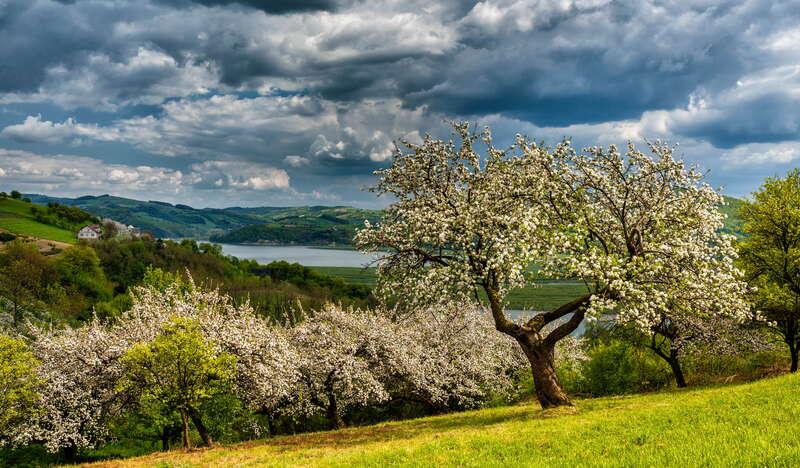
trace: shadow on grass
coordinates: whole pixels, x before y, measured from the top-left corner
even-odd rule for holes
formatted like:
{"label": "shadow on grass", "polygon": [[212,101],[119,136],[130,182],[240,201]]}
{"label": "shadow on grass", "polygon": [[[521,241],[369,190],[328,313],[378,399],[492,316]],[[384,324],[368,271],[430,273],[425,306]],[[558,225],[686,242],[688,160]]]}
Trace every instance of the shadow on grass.
{"label": "shadow on grass", "polygon": [[409,421],[392,422],[371,426],[353,427],[335,431],[327,431],[287,436],[280,436],[270,439],[255,440],[227,447],[232,450],[246,449],[260,446],[274,447],[280,452],[309,448],[344,448],[367,444],[410,439],[478,427],[482,431],[491,430],[491,426],[513,422],[541,420],[556,417],[578,414],[578,407],[571,407],[542,410],[530,404],[516,406],[435,416]]}

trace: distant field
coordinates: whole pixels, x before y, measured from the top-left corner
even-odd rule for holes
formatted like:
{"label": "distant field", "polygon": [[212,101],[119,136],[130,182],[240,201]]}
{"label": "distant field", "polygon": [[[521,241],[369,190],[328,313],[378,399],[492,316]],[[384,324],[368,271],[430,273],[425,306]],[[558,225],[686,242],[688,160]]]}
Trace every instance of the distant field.
{"label": "distant field", "polygon": [[185,467],[196,466],[622,466],[630,467],[669,466],[800,466],[800,405],[796,402],[800,389],[800,375],[788,375],[747,384],[640,395],[579,400],[576,407],[543,411],[534,403],[474,411],[333,431],[281,437],[206,450],[165,452],[134,459],[103,462],[102,466],[136,467],[141,466]]}
{"label": "distant field", "polygon": [[70,231],[36,221],[30,212],[30,204],[22,201],[8,198],[0,198],[0,228],[4,229],[18,235],[34,237],[68,243],[75,243],[76,241],[74,233]]}
{"label": "distant field", "polygon": [[[577,297],[586,292],[586,288],[582,283],[567,281],[561,281],[543,280],[536,285],[512,291],[509,295],[509,306],[513,309],[548,310],[556,307]],[[343,267],[309,267],[315,270],[334,277],[339,277],[352,284],[374,285],[376,281],[376,275],[375,268]]]}

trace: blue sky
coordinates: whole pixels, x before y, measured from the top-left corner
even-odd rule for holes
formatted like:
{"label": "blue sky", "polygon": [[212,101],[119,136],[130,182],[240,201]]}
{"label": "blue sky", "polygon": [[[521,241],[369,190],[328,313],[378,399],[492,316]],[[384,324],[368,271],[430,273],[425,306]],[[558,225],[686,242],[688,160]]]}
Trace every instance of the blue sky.
{"label": "blue sky", "polygon": [[678,143],[678,154],[708,171],[708,180],[731,195],[744,196],[756,189],[766,176],[783,174],[800,162],[800,2],[626,1],[581,0],[535,1],[300,0],[296,1],[222,0],[0,0],[0,189],[68,196],[103,193],[205,206],[330,204],[379,206],[384,203],[362,189],[374,183],[372,172],[388,164],[395,139],[417,140],[426,133],[448,138],[447,121],[457,119],[491,126],[498,141],[510,143],[517,132],[553,144],[568,136],[578,146],[618,144],[648,138]]}

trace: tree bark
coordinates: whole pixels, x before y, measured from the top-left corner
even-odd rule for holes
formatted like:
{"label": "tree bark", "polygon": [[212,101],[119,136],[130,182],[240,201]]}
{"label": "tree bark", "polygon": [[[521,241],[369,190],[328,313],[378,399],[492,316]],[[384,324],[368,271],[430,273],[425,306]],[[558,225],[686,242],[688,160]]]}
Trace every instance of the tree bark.
{"label": "tree bark", "polygon": [[203,423],[201,418],[198,412],[193,408],[189,408],[189,414],[195,427],[197,430],[203,442],[204,446],[209,447],[213,446],[213,441],[206,427]]}
{"label": "tree bark", "polygon": [[791,359],[790,372],[797,372],[798,368],[798,355],[800,352],[800,346],[795,342],[790,342],[789,347]]}
{"label": "tree bark", "polygon": [[185,409],[181,409],[180,412],[181,416],[182,428],[182,444],[183,448],[187,450],[191,448],[190,445],[189,424],[187,411]]}
{"label": "tree bark", "polygon": [[520,339],[518,341],[530,363],[533,376],[536,395],[539,402],[543,409],[551,408],[561,406],[571,406],[572,402],[562,388],[560,384],[555,370],[554,359],[554,346],[544,343],[537,343],[533,342],[529,339]]}

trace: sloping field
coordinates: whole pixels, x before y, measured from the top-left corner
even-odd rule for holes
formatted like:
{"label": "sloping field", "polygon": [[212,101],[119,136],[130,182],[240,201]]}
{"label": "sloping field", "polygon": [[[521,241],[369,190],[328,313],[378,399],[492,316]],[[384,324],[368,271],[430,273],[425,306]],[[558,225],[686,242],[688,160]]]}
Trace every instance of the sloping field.
{"label": "sloping field", "polygon": [[104,464],[110,466],[392,466],[400,465],[502,466],[800,466],[800,375],[791,375],[740,385],[622,397],[580,400],[575,408],[542,411],[533,403],[328,432],[274,438],[270,440],[189,452],[171,452]]}
{"label": "sloping field", "polygon": [[0,228],[17,235],[32,237],[68,243],[76,243],[76,238],[73,232],[57,227],[41,223],[34,218],[30,211],[31,204],[18,200],[7,198],[0,198]]}

